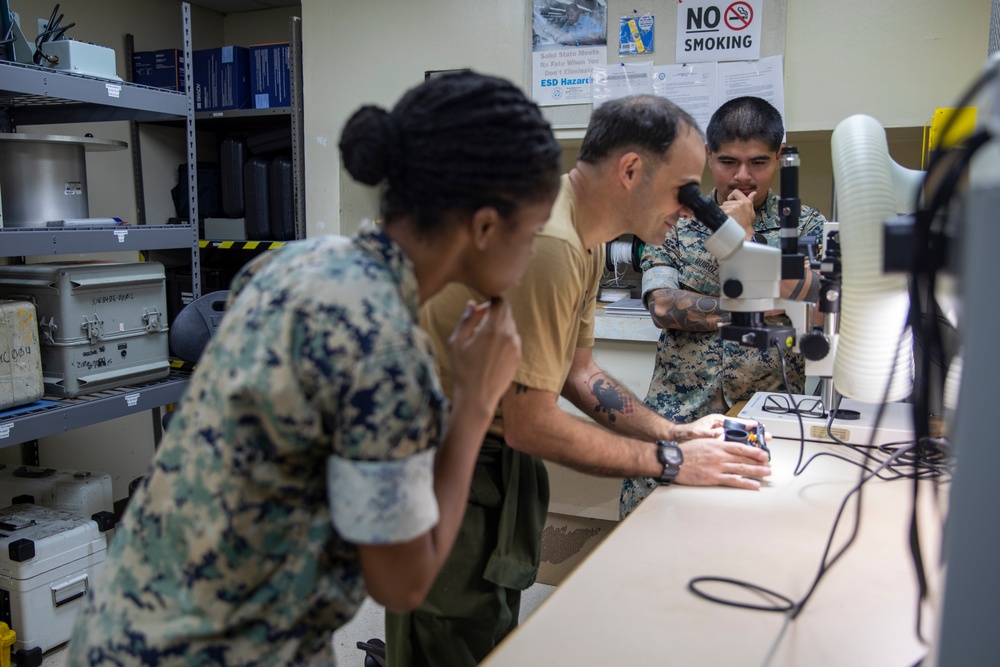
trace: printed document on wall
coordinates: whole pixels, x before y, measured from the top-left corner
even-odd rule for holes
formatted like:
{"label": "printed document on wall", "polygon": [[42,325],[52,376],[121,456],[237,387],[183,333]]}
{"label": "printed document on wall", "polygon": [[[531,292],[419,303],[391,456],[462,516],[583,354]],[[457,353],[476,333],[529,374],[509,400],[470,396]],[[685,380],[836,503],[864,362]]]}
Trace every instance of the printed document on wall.
{"label": "printed document on wall", "polygon": [[594,3],[594,7],[558,0],[532,0],[532,98],[540,105],[586,104],[591,102],[592,67],[607,64],[607,29],[606,4]]}
{"label": "printed document on wall", "polygon": [[755,96],[768,100],[785,119],[782,56],[773,56],[755,61],[718,63],[719,87],[719,105],[733,98],[744,96]]}
{"label": "printed document on wall", "polygon": [[653,68],[653,80],[654,94],[667,98],[692,115],[697,122],[700,129],[705,132],[710,118],[719,105],[718,67],[716,62],[703,63],[681,64],[658,66]]}
{"label": "printed document on wall", "polygon": [[593,103],[595,109],[599,108],[604,102],[632,95],[643,94],[653,94],[653,61],[593,66]]}

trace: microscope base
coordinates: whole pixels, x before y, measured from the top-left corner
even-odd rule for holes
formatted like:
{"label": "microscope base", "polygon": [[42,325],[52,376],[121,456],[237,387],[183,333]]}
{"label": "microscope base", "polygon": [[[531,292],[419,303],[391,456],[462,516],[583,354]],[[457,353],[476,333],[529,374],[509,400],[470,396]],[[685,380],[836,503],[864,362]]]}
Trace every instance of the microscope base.
{"label": "microscope base", "polygon": [[[843,398],[839,410],[852,410],[860,413],[860,418],[855,420],[833,419],[832,432],[841,441],[856,445],[880,445],[892,442],[910,442],[914,437],[912,414],[912,405],[900,403],[887,403],[873,441],[872,433],[879,406]],[[786,406],[790,403],[788,394],[768,392],[756,392],[738,414],[739,418],[756,420],[764,425],[767,432],[776,438],[799,440],[802,434],[797,416],[793,413],[774,412],[764,406]],[[827,433],[828,417],[802,416],[805,440],[820,442],[834,442]],[[793,395],[796,403],[819,401],[818,397],[813,396]]]}

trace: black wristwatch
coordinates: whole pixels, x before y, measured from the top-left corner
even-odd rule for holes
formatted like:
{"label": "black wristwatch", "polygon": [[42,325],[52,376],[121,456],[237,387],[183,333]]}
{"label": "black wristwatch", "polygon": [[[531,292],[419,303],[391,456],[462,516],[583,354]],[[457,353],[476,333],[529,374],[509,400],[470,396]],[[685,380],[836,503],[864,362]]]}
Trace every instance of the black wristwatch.
{"label": "black wristwatch", "polygon": [[663,466],[662,472],[657,479],[660,485],[668,485],[672,483],[680,471],[680,467],[683,462],[683,454],[677,442],[673,441],[660,440],[655,442],[657,449],[657,459]]}

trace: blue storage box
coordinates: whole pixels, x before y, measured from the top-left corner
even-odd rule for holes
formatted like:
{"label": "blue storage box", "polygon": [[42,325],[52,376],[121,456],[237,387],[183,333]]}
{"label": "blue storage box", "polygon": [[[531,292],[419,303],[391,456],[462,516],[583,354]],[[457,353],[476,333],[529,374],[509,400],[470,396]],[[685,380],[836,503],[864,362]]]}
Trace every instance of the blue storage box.
{"label": "blue storage box", "polygon": [[289,43],[275,43],[271,44],[254,45],[250,47],[251,85],[252,107],[259,108],[287,107],[291,105],[290,88]]}
{"label": "blue storage box", "polygon": [[132,67],[133,76],[132,81],[138,84],[178,91],[185,92],[184,68],[185,64],[183,52],[177,49],[166,49],[157,51],[139,52],[134,53]]}
{"label": "blue storage box", "polygon": [[249,52],[248,47],[227,46],[223,47],[195,51],[193,55],[193,75],[196,111],[208,111],[251,108]]}

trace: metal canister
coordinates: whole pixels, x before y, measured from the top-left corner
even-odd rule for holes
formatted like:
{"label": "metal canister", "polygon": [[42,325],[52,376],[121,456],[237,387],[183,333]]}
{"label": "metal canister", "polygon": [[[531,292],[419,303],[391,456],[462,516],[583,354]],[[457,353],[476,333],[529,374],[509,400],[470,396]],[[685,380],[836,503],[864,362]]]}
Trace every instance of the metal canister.
{"label": "metal canister", "polygon": [[89,218],[89,205],[87,193],[86,152],[127,149],[126,142],[88,137],[0,133],[0,194],[4,227],[44,227],[50,221]]}

